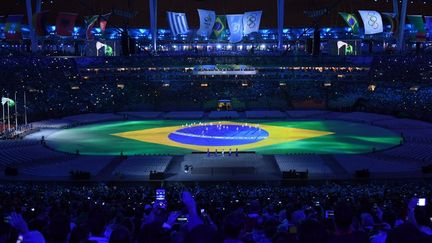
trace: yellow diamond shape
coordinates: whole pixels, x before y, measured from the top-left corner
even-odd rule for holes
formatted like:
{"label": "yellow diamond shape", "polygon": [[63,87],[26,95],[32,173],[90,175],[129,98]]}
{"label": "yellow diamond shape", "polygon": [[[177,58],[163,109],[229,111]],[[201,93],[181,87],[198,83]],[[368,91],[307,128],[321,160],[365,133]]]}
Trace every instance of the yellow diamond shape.
{"label": "yellow diamond shape", "polygon": [[[260,147],[269,146],[281,143],[289,142],[306,139],[328,135],[333,134],[333,132],[322,131],[305,129],[266,125],[261,125],[259,126],[270,134],[266,139],[253,143],[241,145],[223,146],[200,146],[180,143],[169,139],[168,135],[171,133],[183,128],[182,126],[173,126],[132,131],[113,134],[111,135],[144,142],[189,149],[199,151],[206,151],[208,148],[212,150],[218,149],[219,151],[233,149],[237,148],[241,151],[251,150]],[[245,124],[243,123],[221,121],[223,122],[213,122],[220,124]],[[256,124],[248,124],[253,126]]]}

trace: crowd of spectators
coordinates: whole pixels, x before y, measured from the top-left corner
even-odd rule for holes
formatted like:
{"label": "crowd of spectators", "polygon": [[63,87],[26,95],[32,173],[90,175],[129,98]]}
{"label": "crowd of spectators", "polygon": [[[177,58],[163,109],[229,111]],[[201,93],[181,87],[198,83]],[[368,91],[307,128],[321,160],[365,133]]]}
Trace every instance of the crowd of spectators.
{"label": "crowd of spectators", "polygon": [[[0,224],[0,242],[17,242],[17,237],[22,237],[24,242],[188,242],[224,242],[228,243],[253,242],[261,243],[272,242],[348,242],[352,243],[359,242],[432,242],[432,236],[432,190],[430,182],[408,182],[328,183],[298,185],[213,183],[192,185],[175,183],[158,186],[147,184],[80,184],[6,183],[0,184],[0,210],[5,217]],[[165,188],[165,199],[157,200],[155,191],[159,188]],[[426,205],[421,207],[423,198]]]}
{"label": "crowd of spectators", "polygon": [[[307,108],[317,108],[360,110],[428,120],[432,119],[430,102],[432,87],[430,83],[432,59],[426,56],[405,56],[350,57],[326,57],[316,58],[299,56],[285,57],[250,56],[231,56],[177,57],[173,58],[162,56],[136,57],[80,57],[76,58],[32,57],[14,57],[0,58],[1,91],[3,96],[13,97],[17,91],[18,114],[22,116],[24,91],[27,96],[27,109],[30,121],[90,112],[111,112],[131,110],[157,110],[163,111],[186,110],[215,110],[217,99],[231,99],[237,101],[233,108],[237,110],[254,110],[259,109],[286,110],[300,108],[297,104],[311,102],[312,106]],[[258,69],[258,74],[251,76],[193,76],[193,66],[205,64],[250,65]],[[319,108],[312,105],[319,104]]]}

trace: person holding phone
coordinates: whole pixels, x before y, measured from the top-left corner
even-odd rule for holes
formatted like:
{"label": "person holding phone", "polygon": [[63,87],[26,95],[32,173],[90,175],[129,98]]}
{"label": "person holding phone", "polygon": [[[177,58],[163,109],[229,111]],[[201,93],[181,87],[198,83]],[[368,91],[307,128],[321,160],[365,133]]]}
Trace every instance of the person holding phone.
{"label": "person holding phone", "polygon": [[[23,218],[22,215],[14,212],[12,212],[12,213],[5,217],[4,221],[10,225],[17,230],[20,236],[19,238],[22,239],[21,243],[44,243],[46,242],[44,236],[38,231],[30,231],[26,222]],[[19,242],[18,239],[17,242]]]}
{"label": "person holding phone", "polygon": [[397,242],[402,240],[400,239],[406,239],[405,243],[406,242],[420,242],[432,242],[432,230],[430,227],[431,223],[430,214],[431,210],[429,209],[427,203],[426,199],[424,203],[416,197],[410,200],[407,206],[407,222],[401,224],[388,233],[386,242]]}

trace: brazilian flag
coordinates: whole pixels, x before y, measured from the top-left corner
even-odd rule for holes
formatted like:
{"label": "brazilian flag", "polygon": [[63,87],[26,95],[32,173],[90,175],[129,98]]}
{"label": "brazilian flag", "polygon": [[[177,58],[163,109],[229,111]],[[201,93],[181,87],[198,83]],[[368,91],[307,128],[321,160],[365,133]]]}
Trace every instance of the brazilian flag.
{"label": "brazilian flag", "polygon": [[342,12],[339,13],[348,25],[352,30],[354,34],[359,34],[359,23],[357,19],[354,15],[354,14]]}
{"label": "brazilian flag", "polygon": [[417,31],[416,36],[416,41],[419,42],[425,42],[426,40],[426,31],[425,26],[422,15],[408,15],[407,17],[409,21],[413,26],[416,31]]}
{"label": "brazilian flag", "polygon": [[214,39],[220,39],[224,38],[226,34],[225,34],[227,27],[227,23],[226,16],[224,15],[217,15],[216,18],[215,23],[213,27],[213,31],[212,36]]}

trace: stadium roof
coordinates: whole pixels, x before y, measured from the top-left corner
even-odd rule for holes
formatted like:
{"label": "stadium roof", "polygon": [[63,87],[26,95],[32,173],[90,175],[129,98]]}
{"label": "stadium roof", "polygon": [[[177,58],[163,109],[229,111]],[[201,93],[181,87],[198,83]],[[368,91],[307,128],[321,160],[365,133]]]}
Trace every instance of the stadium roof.
{"label": "stadium roof", "polygon": [[[239,13],[247,11],[259,10],[263,10],[263,17],[261,23],[261,28],[275,28],[277,25],[277,1],[249,0],[158,0],[158,28],[168,28],[168,24],[166,18],[166,11],[171,11],[186,12],[190,28],[198,28],[199,22],[197,8],[214,10],[219,14]],[[77,24],[80,25],[83,20],[82,16],[108,13],[114,9],[128,11],[136,13],[135,17],[131,19],[127,19],[119,16],[111,16],[109,24],[112,27],[123,27],[127,24],[132,27],[140,27],[147,28],[149,25],[149,0],[76,0],[72,1],[68,0],[43,0],[42,9],[44,11],[50,10],[49,24],[54,24],[57,12],[74,12],[81,15]],[[336,14],[340,11],[353,12],[362,9],[376,10],[386,12],[392,12],[392,0],[285,0],[285,27],[303,27],[313,25],[313,20],[305,16],[304,11],[317,10],[332,6],[335,2],[341,2],[333,9],[329,15],[322,18],[321,22],[322,26],[340,26],[344,25],[343,20]],[[408,9],[408,14],[432,15],[432,0],[409,0]],[[0,11],[0,15],[17,14],[26,14],[26,6],[24,0],[8,0],[2,4]]]}

